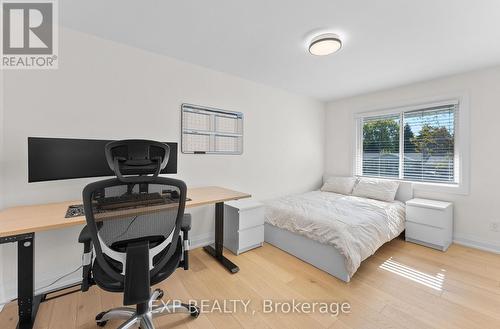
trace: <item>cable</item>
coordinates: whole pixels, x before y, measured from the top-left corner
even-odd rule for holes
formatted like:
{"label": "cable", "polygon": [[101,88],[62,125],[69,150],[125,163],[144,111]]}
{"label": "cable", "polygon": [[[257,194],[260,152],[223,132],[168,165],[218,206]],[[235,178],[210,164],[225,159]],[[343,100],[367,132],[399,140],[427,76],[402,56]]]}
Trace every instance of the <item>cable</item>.
{"label": "cable", "polygon": [[0,307],[2,307],[14,301],[15,299],[11,300],[10,300],[6,302],[0,303]]}
{"label": "cable", "polygon": [[80,265],[79,267],[72,271],[60,277],[51,283],[42,287],[38,288],[37,291],[39,291],[47,288],[55,284],[64,278],[65,278],[76,272],[82,268],[83,268],[83,265]]}
{"label": "cable", "polygon": [[[37,289],[36,290],[35,294],[39,292],[39,291],[47,288],[55,284],[64,278],[76,272],[82,268],[83,268],[83,265],[80,265],[79,267],[72,271],[58,278],[51,283]],[[4,306],[18,299],[16,298],[13,299],[6,302],[0,303],[0,307]]]}
{"label": "cable", "polygon": [[132,225],[138,217],[139,216],[135,216],[128,225],[124,232],[123,232],[119,235],[115,237],[113,237],[113,240],[117,240],[123,236],[128,232]]}

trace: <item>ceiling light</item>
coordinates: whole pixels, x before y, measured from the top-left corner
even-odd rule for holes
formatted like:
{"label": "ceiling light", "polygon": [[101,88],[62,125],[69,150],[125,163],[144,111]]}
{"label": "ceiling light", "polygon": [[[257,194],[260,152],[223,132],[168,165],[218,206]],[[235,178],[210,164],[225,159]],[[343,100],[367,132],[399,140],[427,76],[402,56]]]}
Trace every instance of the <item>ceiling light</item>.
{"label": "ceiling light", "polygon": [[342,48],[342,42],[339,37],[335,34],[327,33],[329,34],[323,34],[313,38],[309,46],[309,52],[313,55],[319,56],[323,56],[331,54],[336,52]]}

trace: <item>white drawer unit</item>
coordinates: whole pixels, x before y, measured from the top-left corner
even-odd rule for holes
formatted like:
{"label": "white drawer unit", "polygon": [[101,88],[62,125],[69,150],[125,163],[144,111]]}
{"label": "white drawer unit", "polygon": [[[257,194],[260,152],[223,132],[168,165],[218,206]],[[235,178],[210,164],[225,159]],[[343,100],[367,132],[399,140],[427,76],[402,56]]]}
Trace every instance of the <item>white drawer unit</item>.
{"label": "white drawer unit", "polygon": [[405,235],[406,241],[413,242],[444,251],[447,250],[452,241],[453,231],[453,204],[449,202],[416,198],[406,202],[406,230]]}
{"label": "white drawer unit", "polygon": [[262,246],[264,241],[264,209],[263,204],[251,199],[242,199],[242,200],[226,202],[224,209],[224,246],[236,255],[254,248]]}

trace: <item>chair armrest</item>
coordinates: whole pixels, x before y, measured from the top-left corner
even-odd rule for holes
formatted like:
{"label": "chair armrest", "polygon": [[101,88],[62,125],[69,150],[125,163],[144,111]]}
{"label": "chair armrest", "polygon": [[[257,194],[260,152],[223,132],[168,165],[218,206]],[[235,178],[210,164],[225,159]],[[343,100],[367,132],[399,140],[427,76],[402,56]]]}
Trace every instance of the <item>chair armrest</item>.
{"label": "chair armrest", "polygon": [[91,242],[91,235],[89,230],[86,224],[80,233],[80,234],[78,238],[78,242],[80,243]]}
{"label": "chair armrest", "polygon": [[183,246],[183,258],[179,265],[181,268],[182,266],[184,270],[189,270],[189,253],[188,253],[190,246],[188,232],[190,231],[191,227],[192,219],[191,214],[188,213],[184,214],[184,215],[181,227],[183,242],[182,240]]}
{"label": "chair armrest", "polygon": [[94,284],[93,283],[91,272],[92,260],[93,256],[92,253],[91,238],[90,231],[86,225],[82,230],[78,238],[78,242],[84,244],[84,248],[82,258],[82,278],[81,291],[88,291],[89,287]]}
{"label": "chair armrest", "polygon": [[192,219],[191,214],[187,213],[185,213],[182,222],[181,229],[183,232],[186,231],[190,231],[191,227]]}

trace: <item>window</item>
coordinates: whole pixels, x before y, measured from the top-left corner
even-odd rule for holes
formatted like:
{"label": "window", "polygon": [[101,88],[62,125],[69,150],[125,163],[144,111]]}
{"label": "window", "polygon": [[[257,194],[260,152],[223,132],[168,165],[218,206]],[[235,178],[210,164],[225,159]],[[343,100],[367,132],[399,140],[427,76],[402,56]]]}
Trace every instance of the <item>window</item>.
{"label": "window", "polygon": [[363,119],[362,170],[362,175],[367,176],[399,178],[400,128],[400,115],[389,115],[391,116],[372,117]]}
{"label": "window", "polygon": [[458,159],[456,149],[456,132],[458,113],[458,101],[415,107],[381,115],[364,115],[358,118],[359,130],[355,164],[355,174],[361,176],[389,178],[420,182],[429,182],[451,184],[458,184],[459,179],[458,170]]}

